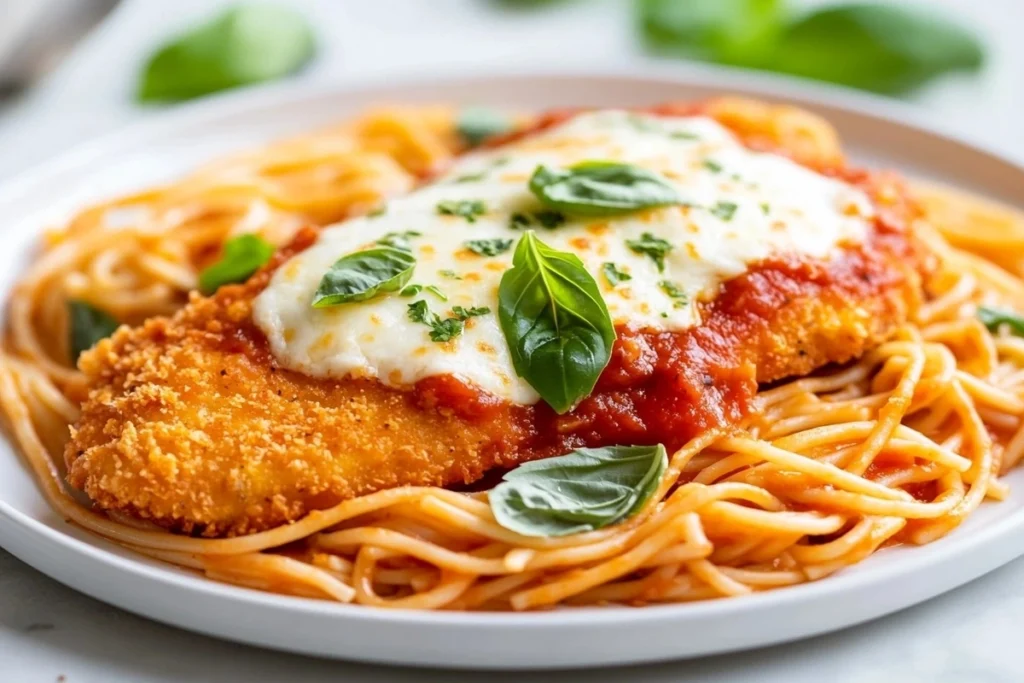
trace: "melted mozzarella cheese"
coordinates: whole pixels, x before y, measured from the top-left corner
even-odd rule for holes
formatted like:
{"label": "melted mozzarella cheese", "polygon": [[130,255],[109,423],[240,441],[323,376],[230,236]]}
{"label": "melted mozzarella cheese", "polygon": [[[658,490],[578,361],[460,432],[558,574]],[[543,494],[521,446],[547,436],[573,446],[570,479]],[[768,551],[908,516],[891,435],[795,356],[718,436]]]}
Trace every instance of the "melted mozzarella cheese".
{"label": "melted mozzarella cheese", "polygon": [[[373,377],[390,386],[406,386],[431,375],[452,374],[506,400],[526,405],[540,400],[536,392],[515,373],[496,313],[499,280],[511,263],[514,244],[523,234],[511,216],[526,216],[539,238],[553,248],[576,253],[597,280],[615,324],[631,323],[654,329],[679,330],[699,323],[698,300],[713,296],[722,282],[745,272],[749,266],[781,251],[825,259],[840,245],[864,240],[873,208],[864,193],[838,180],[827,178],[778,155],[752,152],[716,121],[701,117],[665,118],[611,110],[579,115],[563,124],[505,146],[463,156],[444,177],[406,196],[389,202],[383,215],[349,220],[323,230],[317,243],[282,265],[255,302],[254,316],[279,364],[315,377]],[[533,215],[544,208],[527,188],[528,179],[539,164],[562,168],[584,160],[611,160],[637,165],[662,174],[678,191],[688,205],[650,209],[611,218],[568,219],[556,228],[544,228]],[[411,283],[439,288],[447,301],[425,290],[413,297],[385,294],[364,302],[314,309],[310,304],[322,276],[340,257],[371,246],[389,233],[418,232],[408,240],[417,261]],[[429,326],[409,319],[408,306],[423,299],[441,319],[452,315],[452,306],[490,307],[491,313],[468,320],[463,334],[448,342],[432,342]],[[631,250],[626,241],[640,239],[645,232],[672,244],[661,273],[652,257]],[[477,255],[463,245],[468,239],[513,239],[513,248],[492,257]],[[439,212],[441,202],[482,201],[486,213],[469,219]],[[632,277],[612,287],[601,272],[607,262]]]}

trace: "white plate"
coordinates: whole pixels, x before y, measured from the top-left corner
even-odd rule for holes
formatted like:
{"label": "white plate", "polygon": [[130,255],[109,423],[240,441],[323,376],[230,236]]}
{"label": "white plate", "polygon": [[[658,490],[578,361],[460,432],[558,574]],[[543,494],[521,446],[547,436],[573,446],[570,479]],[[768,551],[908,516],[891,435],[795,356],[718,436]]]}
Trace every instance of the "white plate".
{"label": "white plate", "polygon": [[[0,440],[0,546],[57,580],[103,601],[156,620],[232,640],[320,656],[411,665],[503,669],[610,665],[698,656],[777,643],[842,628],[899,610],[962,584],[1024,553],[1024,503],[1018,493],[1002,504],[986,504],[957,531],[927,547],[887,549],[854,568],[820,582],[735,599],[639,608],[594,608],[523,614],[432,613],[365,608],[268,594],[216,583],[133,555],[64,522],[48,508],[18,456]],[[860,160],[952,182],[1011,202],[1024,184],[1024,168],[910,122],[908,111],[883,101],[836,91],[798,88],[778,79],[747,77],[716,71],[681,79],[648,71],[646,75],[541,73],[476,76],[330,89],[269,89],[209,100],[81,147],[33,173],[0,188],[0,225],[4,226],[4,247],[0,255],[0,292],[6,291],[26,262],[41,228],[58,220],[87,201],[168,179],[226,151],[342,119],[370,104],[386,101],[446,101],[534,109],[565,105],[631,105],[700,98],[728,91],[787,100],[823,113],[840,129],[849,150]],[[1008,478],[1015,491],[1024,491],[1024,470]]]}

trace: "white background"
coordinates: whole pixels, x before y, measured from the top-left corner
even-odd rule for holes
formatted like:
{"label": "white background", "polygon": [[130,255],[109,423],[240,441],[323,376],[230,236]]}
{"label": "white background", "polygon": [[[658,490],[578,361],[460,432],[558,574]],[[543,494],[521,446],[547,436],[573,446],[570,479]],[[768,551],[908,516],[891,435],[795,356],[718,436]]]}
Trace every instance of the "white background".
{"label": "white background", "polygon": [[[225,643],[154,624],[71,592],[0,551],[0,683],[51,682],[63,676],[67,683],[104,683],[172,681],[446,681],[515,681],[524,676],[417,671],[355,665],[290,656]],[[877,622],[794,645],[691,662],[584,673],[530,674],[535,681],[669,681],[799,683],[1005,683],[1024,679],[1024,559],[943,597]],[[318,61],[299,78],[324,83],[413,72],[436,73],[460,67],[643,64],[627,0],[572,0],[534,11],[507,12],[495,0],[304,0],[291,2],[311,15],[322,41]],[[0,118],[0,176],[12,174],[86,138],[160,111],[133,106],[131,96],[138,67],[159,40],[222,2],[211,0],[130,0],[102,25],[49,80]],[[923,119],[937,120],[963,137],[1024,161],[1024,0],[922,0],[918,3],[946,8],[976,28],[986,39],[990,59],[980,78],[949,78],[913,96]]]}

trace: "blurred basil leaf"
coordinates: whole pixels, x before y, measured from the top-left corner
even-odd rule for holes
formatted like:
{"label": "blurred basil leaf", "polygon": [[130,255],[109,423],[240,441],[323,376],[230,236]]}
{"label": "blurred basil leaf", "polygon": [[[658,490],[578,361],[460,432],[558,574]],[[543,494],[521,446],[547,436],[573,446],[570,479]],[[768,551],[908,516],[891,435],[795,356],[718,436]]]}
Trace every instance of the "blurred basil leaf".
{"label": "blurred basil leaf", "polygon": [[119,325],[118,321],[107,313],[84,301],[74,299],[67,301],[69,321],[69,347],[72,363],[76,362],[81,353],[91,348],[101,340],[112,335]]}
{"label": "blurred basil leaf", "polygon": [[756,66],[765,60],[776,43],[777,36],[783,27],[785,16],[783,0],[639,0],[639,19],[645,44],[650,50],[663,54],[744,66]]}
{"label": "blurred basil leaf", "polygon": [[949,71],[978,69],[984,61],[984,50],[976,37],[969,30],[927,10],[876,3],[856,3],[833,6],[790,16],[782,0],[638,0],[644,42],[652,52],[791,74],[888,94],[905,92]]}
{"label": "blurred basil leaf", "polygon": [[926,10],[865,3],[825,8],[799,17],[785,28],[774,56],[766,66],[772,70],[889,94],[912,90],[934,77],[951,71],[978,69],[983,63],[984,51],[976,37],[962,26]]}
{"label": "blurred basil leaf", "polygon": [[192,29],[161,47],[149,60],[142,74],[136,97],[141,102],[185,100],[239,86],[273,80],[297,71],[311,59],[315,51],[315,41],[311,27],[301,14],[285,6],[252,4],[233,7],[207,22]]}

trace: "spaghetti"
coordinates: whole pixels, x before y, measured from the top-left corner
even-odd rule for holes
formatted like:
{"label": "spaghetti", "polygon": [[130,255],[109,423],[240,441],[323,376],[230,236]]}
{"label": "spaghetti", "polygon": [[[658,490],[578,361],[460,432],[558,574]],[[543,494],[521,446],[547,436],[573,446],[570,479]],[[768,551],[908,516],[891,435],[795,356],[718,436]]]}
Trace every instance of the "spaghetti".
{"label": "spaghetti", "polygon": [[[84,506],[66,489],[59,458],[86,391],[82,374],[68,362],[66,302],[71,298],[94,302],[130,324],[179,309],[226,238],[252,231],[282,245],[304,224],[324,225],[371,209],[388,196],[406,191],[460,152],[451,112],[443,107],[375,111],[339,128],[277,144],[206,167],[181,182],[90,208],[46,238],[43,253],[18,284],[9,301],[8,334],[0,366],[0,402],[6,422],[49,502],[66,519],[149,557],[205,573],[211,579],[268,591],[375,606],[423,609],[536,609],[558,605],[675,602],[746,594],[823,578],[864,559],[887,544],[926,544],[952,531],[986,499],[1001,500],[1008,492],[999,477],[1024,458],[1024,339],[990,332],[974,315],[977,305],[1024,306],[1024,264],[1015,256],[1024,240],[1024,215],[944,188],[919,188],[926,216],[915,230],[941,260],[916,320],[853,364],[763,388],[757,396],[760,410],[737,429],[704,432],[673,454],[656,492],[639,513],[614,527],[557,538],[525,537],[496,524],[485,494],[416,486],[384,490],[311,513],[292,524],[237,538],[203,539],[177,535]],[[833,162],[841,156],[835,134],[827,124],[802,111],[727,98],[713,104],[717,119],[803,159]]]}

